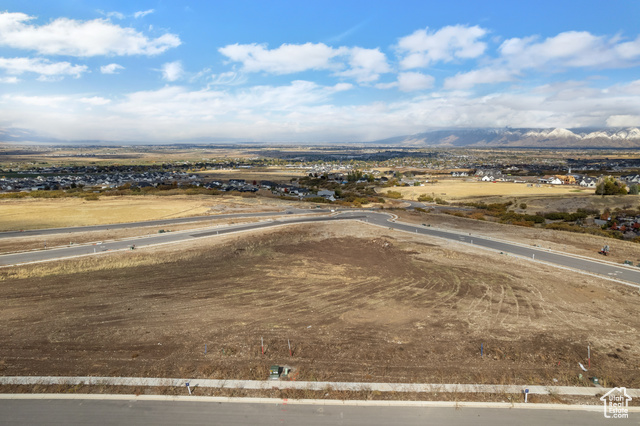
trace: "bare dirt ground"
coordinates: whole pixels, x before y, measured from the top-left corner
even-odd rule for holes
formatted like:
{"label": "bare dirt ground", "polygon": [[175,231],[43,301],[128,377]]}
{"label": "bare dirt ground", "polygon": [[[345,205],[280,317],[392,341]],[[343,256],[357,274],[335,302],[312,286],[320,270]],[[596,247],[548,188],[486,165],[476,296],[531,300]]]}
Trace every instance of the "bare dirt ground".
{"label": "bare dirt ground", "polygon": [[[265,231],[252,235],[230,235],[198,241],[190,245],[177,245],[64,262],[66,269],[55,264],[1,269],[0,366],[1,375],[102,375],[265,379],[270,364],[288,364],[296,368],[295,380],[314,380],[461,383],[586,384],[586,377],[597,376],[605,386],[640,387],[640,348],[638,341],[640,294],[622,285],[492,253],[475,253],[468,247],[353,222],[337,224],[305,225]],[[578,362],[586,363],[587,344],[591,345],[592,367],[587,374],[579,369]],[[266,353],[261,355],[260,338],[264,338]],[[294,356],[289,356],[287,340],[291,341]],[[485,357],[479,357],[482,343]]]}
{"label": "bare dirt ground", "polygon": [[[398,215],[400,220],[411,223],[428,224],[443,229],[459,232],[467,232],[477,235],[505,240],[514,242],[593,258],[599,260],[604,260],[619,263],[629,260],[636,264],[640,263],[640,244],[632,242],[597,236],[537,228],[531,228],[485,221],[463,218],[445,214],[404,211],[400,210],[392,212]],[[604,257],[597,252],[606,244],[611,247],[610,256]]]}

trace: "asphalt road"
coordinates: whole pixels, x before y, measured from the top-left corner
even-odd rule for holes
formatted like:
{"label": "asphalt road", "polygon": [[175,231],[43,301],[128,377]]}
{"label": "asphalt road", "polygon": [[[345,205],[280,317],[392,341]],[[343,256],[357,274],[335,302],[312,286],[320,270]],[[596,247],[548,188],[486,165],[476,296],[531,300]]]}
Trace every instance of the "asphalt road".
{"label": "asphalt road", "polygon": [[[5,238],[31,236],[43,236],[63,233],[86,232],[136,228],[140,227],[161,226],[165,226],[186,223],[208,221],[221,219],[281,216],[286,213],[282,211],[277,212],[260,212],[254,213],[232,214],[197,216],[136,222],[76,227],[41,229],[0,232],[0,238]],[[329,213],[330,209],[296,209],[292,208],[285,211],[297,214],[312,213]]]}
{"label": "asphalt road", "polygon": [[[72,257],[116,250],[128,249],[133,245],[138,248],[152,245],[181,242],[203,237],[207,237],[215,235],[221,235],[233,232],[255,230],[285,224],[291,224],[365,218],[361,213],[336,216],[284,217],[274,220],[235,225],[223,226],[207,230],[193,231],[170,232],[159,234],[97,244],[81,245],[9,254],[0,256],[0,266],[4,266]],[[246,217],[246,215],[238,215],[232,216],[226,215],[233,218]]]}
{"label": "asphalt road", "polygon": [[629,413],[629,419],[605,419],[601,411],[576,411],[557,409],[475,408],[390,407],[370,406],[365,407],[326,405],[288,405],[284,404],[197,402],[113,400],[52,400],[0,400],[0,425],[44,424],[49,425],[204,425],[332,425],[447,425],[502,426],[521,425],[525,426],[552,425],[601,425],[607,422],[617,425],[638,424],[637,413]]}
{"label": "asphalt road", "polygon": [[[277,225],[348,219],[356,219],[388,228],[475,245],[480,249],[490,249],[510,255],[515,255],[560,266],[595,274],[635,284],[640,284],[640,267],[626,267],[546,251],[537,248],[499,241],[488,238],[450,232],[423,226],[389,221],[389,215],[372,211],[344,211],[332,216],[317,216],[295,217],[276,213],[282,217],[273,220],[239,225],[223,226],[210,230],[173,232],[95,245],[83,245],[52,249],[10,254],[0,256],[0,266],[84,255],[104,251],[125,249],[133,245],[140,247],[156,244],[176,242],[239,231],[248,231]],[[228,218],[253,217],[246,214],[224,216]],[[297,210],[293,212],[320,212],[323,210]],[[134,224],[122,224],[119,226],[126,226]]]}
{"label": "asphalt road", "polygon": [[367,221],[378,225],[422,235],[427,235],[470,244],[486,249],[490,249],[510,255],[517,255],[537,261],[541,261],[586,272],[592,273],[640,285],[640,268],[636,267],[629,268],[608,263],[604,263],[586,259],[568,256],[539,249],[475,236],[439,230],[429,227],[387,221],[381,214],[367,213]]}

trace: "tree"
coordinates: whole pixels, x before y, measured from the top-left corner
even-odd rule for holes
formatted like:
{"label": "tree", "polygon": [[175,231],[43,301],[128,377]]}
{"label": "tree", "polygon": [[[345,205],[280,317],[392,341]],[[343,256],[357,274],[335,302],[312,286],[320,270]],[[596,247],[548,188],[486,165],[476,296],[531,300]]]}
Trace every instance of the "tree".
{"label": "tree", "polygon": [[629,187],[628,195],[638,195],[639,193],[639,188],[637,184],[631,184]]}
{"label": "tree", "polygon": [[617,180],[613,176],[609,176],[604,178],[597,184],[595,193],[602,196],[609,195],[622,195],[627,194],[627,190],[625,184]]}

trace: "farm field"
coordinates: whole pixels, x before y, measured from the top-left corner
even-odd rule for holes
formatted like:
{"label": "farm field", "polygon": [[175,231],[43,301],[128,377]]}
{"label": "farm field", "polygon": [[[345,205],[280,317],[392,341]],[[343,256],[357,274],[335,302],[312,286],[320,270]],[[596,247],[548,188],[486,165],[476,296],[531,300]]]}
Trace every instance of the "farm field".
{"label": "farm field", "polygon": [[[580,384],[578,362],[586,363],[586,347],[591,344],[592,368],[587,375],[596,375],[605,386],[640,387],[640,348],[636,337],[640,322],[637,313],[639,292],[595,277],[570,273],[544,265],[459,245],[353,222],[339,224],[303,225],[244,235],[199,240],[195,243],[0,270],[0,296],[5,302],[0,317],[4,327],[0,328],[0,375],[94,375],[265,379],[269,365],[286,363],[294,367],[296,380],[315,380],[459,383]],[[265,342],[266,353],[261,355],[260,338]],[[294,356],[289,356],[287,340],[291,341]]]}
{"label": "farm field", "polygon": [[196,172],[196,174],[208,180],[219,179],[225,180],[234,179],[243,179],[247,181],[256,181],[267,180],[275,182],[288,182],[293,178],[297,178],[306,176],[305,170],[280,168],[274,167],[270,167],[268,168],[256,168],[244,169],[222,170],[211,170]]}
{"label": "farm field", "polygon": [[213,214],[238,213],[264,211],[276,211],[284,208],[287,204],[278,200],[236,197],[232,196],[173,195],[171,196],[120,196],[112,197],[102,196],[99,200],[89,201],[79,198],[44,199],[39,198],[5,199],[0,200],[0,231],[94,225],[153,220]]}
{"label": "farm field", "polygon": [[404,199],[417,200],[420,195],[424,194],[450,201],[471,200],[475,198],[499,197],[557,196],[561,196],[581,194],[590,195],[594,193],[594,189],[589,189],[571,185],[542,185],[538,188],[534,183],[531,187],[524,183],[502,182],[469,182],[462,180],[442,180],[435,183],[428,183],[423,186],[376,188],[377,193],[383,193],[390,190],[400,192]]}

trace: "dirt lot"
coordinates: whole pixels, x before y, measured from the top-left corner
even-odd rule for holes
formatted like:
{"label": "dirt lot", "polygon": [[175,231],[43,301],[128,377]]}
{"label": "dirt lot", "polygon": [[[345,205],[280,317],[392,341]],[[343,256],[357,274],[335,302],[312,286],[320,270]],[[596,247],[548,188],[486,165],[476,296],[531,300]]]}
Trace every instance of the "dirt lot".
{"label": "dirt lot", "polygon": [[[597,236],[538,228],[532,228],[464,218],[438,213],[426,213],[394,210],[393,213],[399,216],[400,220],[411,223],[421,224],[425,223],[438,228],[460,232],[468,232],[476,235],[505,240],[552,250],[574,254],[612,262],[621,263],[627,260],[633,261],[634,265],[640,263],[640,244],[632,242]],[[606,244],[611,247],[610,256],[604,257],[597,252]]]}
{"label": "dirt lot", "polygon": [[[188,246],[170,246],[64,262],[66,269],[54,263],[0,270],[3,308],[0,312],[0,375],[104,375],[265,379],[269,365],[287,363],[296,368],[295,379],[351,381],[579,384],[578,374],[597,376],[607,386],[640,387],[640,348],[638,341],[640,294],[621,285],[492,253],[475,253],[466,247],[349,221],[341,224],[303,225],[251,235],[227,236],[198,241]],[[579,370],[578,362],[585,363],[588,343],[592,349],[592,368],[587,374]],[[261,356],[260,337],[264,337],[266,354]],[[287,339],[292,343],[293,357],[289,357]],[[479,357],[482,343],[485,357]]]}

